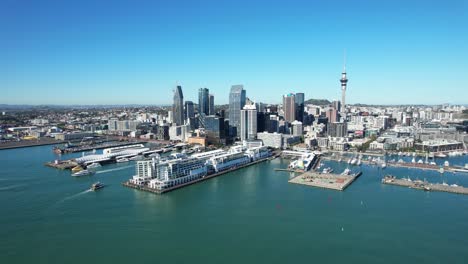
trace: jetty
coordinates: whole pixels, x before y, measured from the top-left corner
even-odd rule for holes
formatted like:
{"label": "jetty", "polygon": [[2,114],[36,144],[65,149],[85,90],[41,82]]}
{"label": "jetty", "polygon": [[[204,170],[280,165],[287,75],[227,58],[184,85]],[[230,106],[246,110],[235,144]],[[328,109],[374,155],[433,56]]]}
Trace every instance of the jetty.
{"label": "jetty", "polygon": [[343,191],[363,173],[358,171],[358,173],[349,175],[343,174],[339,175],[330,173],[321,173],[314,171],[309,171],[297,176],[293,178],[288,181],[290,183],[298,184],[315,187]]}
{"label": "jetty", "polygon": [[426,181],[416,180],[412,180],[408,178],[397,179],[395,176],[387,175],[382,180],[383,184],[393,185],[415,189],[420,190],[429,191],[446,192],[451,193],[468,195],[468,188],[460,186],[453,184],[452,185],[435,183],[430,183]]}

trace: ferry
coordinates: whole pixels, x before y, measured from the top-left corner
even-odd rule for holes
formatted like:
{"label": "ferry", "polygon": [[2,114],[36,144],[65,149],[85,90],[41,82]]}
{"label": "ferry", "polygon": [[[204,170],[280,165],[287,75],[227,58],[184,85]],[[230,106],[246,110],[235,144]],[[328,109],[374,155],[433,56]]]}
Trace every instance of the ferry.
{"label": "ferry", "polygon": [[101,167],[101,164],[97,162],[95,163],[93,163],[87,166],[88,170],[90,168],[97,168]]}
{"label": "ferry", "polygon": [[93,191],[97,191],[96,190],[106,187],[102,184],[103,183],[97,182],[93,184],[92,184],[90,189]]}
{"label": "ferry", "polygon": [[78,172],[72,174],[72,176],[76,177],[85,176],[94,175],[92,174],[96,173],[90,170],[82,170]]}

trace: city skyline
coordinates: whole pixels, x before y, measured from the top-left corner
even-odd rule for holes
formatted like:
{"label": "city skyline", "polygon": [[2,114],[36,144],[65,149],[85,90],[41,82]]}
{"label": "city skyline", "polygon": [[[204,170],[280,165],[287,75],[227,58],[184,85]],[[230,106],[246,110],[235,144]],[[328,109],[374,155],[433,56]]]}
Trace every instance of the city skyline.
{"label": "city skyline", "polygon": [[[467,104],[468,89],[457,80],[467,72],[468,36],[461,34],[468,19],[463,13],[467,6],[466,0],[428,5],[421,1],[406,2],[396,1],[385,3],[334,1],[330,3],[311,3],[296,1],[287,5],[269,1],[267,7],[263,1],[227,3],[204,1],[200,3],[143,2],[138,5],[126,1],[112,4],[87,2],[73,4],[42,1],[38,3],[3,2],[0,14],[0,33],[6,41],[0,43],[0,85],[3,91],[1,104],[76,104],[80,105],[101,104],[171,104],[171,88],[178,84],[184,86],[186,98],[196,102],[198,89],[206,86],[215,97],[218,104],[228,104],[229,89],[233,84],[242,83],[252,98],[270,103],[279,103],[284,92],[303,91],[307,97],[340,100],[341,94],[339,82],[343,61],[343,50],[347,50],[347,72],[350,79],[346,99],[348,103],[381,104]],[[176,15],[177,21],[167,22]],[[141,96],[154,93],[159,96]]]}

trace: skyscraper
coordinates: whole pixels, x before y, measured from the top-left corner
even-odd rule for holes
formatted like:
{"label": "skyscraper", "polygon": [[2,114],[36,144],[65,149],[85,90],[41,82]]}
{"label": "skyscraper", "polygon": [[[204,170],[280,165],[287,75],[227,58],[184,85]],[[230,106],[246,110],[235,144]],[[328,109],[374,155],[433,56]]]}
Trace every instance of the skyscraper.
{"label": "skyscraper", "polygon": [[173,115],[173,120],[171,121],[177,125],[183,125],[184,123],[184,107],[183,95],[181,86],[176,86],[176,89],[174,90],[173,105],[172,109]]}
{"label": "skyscraper", "polygon": [[240,132],[240,136],[241,140],[252,140],[256,139],[257,131],[257,112],[255,104],[249,101],[243,108],[240,112],[240,121],[241,125]]}
{"label": "skyscraper", "polygon": [[215,114],[214,103],[214,96],[213,94],[209,94],[209,115],[213,115]]}
{"label": "skyscraper", "polygon": [[200,114],[203,113],[206,115],[209,115],[209,89],[205,88],[200,88],[199,91],[199,96],[198,101],[199,99],[199,103],[198,107],[199,111],[198,111]]}
{"label": "skyscraper", "polygon": [[295,120],[299,120],[297,121],[303,122],[304,116],[304,101],[305,97],[304,93],[296,93],[295,96],[296,111],[295,116]]}
{"label": "skyscraper", "polygon": [[290,94],[284,95],[283,98],[283,103],[284,119],[290,123],[291,123],[296,120],[295,119],[296,110],[295,95],[291,93]]}
{"label": "skyscraper", "polygon": [[232,135],[234,137],[240,134],[240,112],[243,107],[244,107],[246,100],[246,91],[243,89],[243,85],[233,85],[230,92],[229,99],[229,122],[231,126],[231,127],[235,127],[235,130]]}
{"label": "skyscraper", "polygon": [[185,115],[185,119],[187,120],[195,117],[194,106],[193,102],[191,101],[185,101],[185,112],[184,110]]}

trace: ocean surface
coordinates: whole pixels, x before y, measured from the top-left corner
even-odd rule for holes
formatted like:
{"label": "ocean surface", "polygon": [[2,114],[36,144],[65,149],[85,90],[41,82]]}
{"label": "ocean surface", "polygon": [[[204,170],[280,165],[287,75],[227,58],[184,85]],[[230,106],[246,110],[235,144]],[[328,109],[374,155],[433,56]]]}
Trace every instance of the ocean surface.
{"label": "ocean surface", "polygon": [[[289,161],[278,159],[243,169],[163,195],[157,195],[126,188],[120,185],[135,173],[134,163],[106,165],[98,169],[98,173],[92,176],[77,178],[71,177],[69,172],[46,167],[42,163],[58,158],[48,146],[0,150],[0,263],[263,263],[468,263],[468,196],[435,192],[426,192],[395,186],[382,185],[380,181],[384,174],[423,179],[430,181],[468,186],[468,174],[457,174],[388,167],[384,170],[362,165],[363,175],[343,192],[315,188],[287,183],[290,174],[286,172],[275,172],[273,168],[286,168]],[[96,192],[87,191],[96,180],[106,184],[106,188]],[[449,159],[452,164],[468,164],[468,155]],[[346,168],[346,163],[324,162],[339,172]],[[63,155],[63,159],[82,154]]]}

